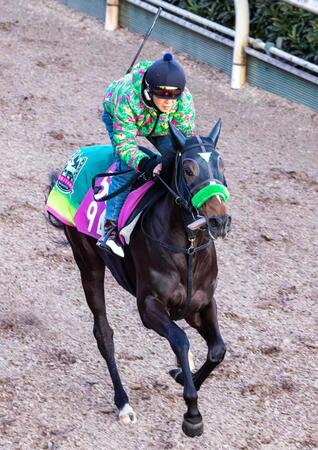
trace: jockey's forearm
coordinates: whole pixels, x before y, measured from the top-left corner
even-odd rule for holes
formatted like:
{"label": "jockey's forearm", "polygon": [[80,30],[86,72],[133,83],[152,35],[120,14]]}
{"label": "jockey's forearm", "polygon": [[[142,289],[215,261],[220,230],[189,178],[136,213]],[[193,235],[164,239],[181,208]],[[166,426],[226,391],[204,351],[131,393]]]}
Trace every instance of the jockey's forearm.
{"label": "jockey's forearm", "polygon": [[147,156],[145,153],[140,150],[135,140],[133,144],[132,140],[131,142],[126,143],[118,145],[115,145],[115,151],[122,161],[124,161],[128,166],[134,168],[137,172],[138,168],[138,165],[141,160],[142,159]]}

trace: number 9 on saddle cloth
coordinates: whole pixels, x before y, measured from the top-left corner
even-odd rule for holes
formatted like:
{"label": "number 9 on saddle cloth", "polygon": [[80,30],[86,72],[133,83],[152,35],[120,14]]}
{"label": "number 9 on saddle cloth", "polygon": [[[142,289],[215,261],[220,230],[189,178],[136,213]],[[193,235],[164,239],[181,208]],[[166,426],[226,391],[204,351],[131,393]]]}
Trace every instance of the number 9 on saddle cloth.
{"label": "number 9 on saddle cloth", "polygon": [[[46,211],[67,225],[75,227],[81,232],[97,239],[102,235],[103,231],[105,212],[107,205],[99,200],[108,195],[111,176],[100,176],[96,182],[96,187],[100,187],[98,194],[94,196],[92,181],[96,174],[102,172],[115,172],[115,159],[112,145],[98,145],[88,147],[82,147],[73,153],[59,174],[56,182],[48,197],[46,205]],[[164,192],[161,184],[149,181],[132,192],[127,198],[120,214],[118,223],[119,229],[124,228],[128,223],[132,223],[126,232],[125,239],[121,236],[122,243],[129,243],[129,236],[140,215],[141,211],[157,200]],[[170,153],[165,161],[173,164],[176,152],[172,152],[170,143],[169,148]],[[145,153],[151,154],[151,150],[142,148]],[[159,138],[166,138],[165,135]]]}

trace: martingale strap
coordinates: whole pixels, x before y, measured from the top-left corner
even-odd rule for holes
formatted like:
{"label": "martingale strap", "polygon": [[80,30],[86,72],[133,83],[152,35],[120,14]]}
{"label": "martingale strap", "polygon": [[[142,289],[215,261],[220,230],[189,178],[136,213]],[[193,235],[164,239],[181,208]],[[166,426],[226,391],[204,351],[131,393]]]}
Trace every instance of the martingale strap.
{"label": "martingale strap", "polygon": [[188,248],[177,247],[163,242],[155,238],[148,233],[144,228],[143,224],[145,215],[147,214],[148,210],[146,210],[142,216],[141,221],[141,229],[144,235],[150,239],[151,241],[156,243],[167,250],[173,253],[182,253],[186,255],[187,259],[187,295],[186,300],[183,306],[173,315],[173,320],[180,320],[186,318],[188,313],[192,298],[193,278],[193,258],[196,253],[205,249],[210,246],[212,241],[208,237],[208,241],[203,244],[199,246],[194,247],[195,238],[193,234],[191,238],[189,238],[190,244]]}

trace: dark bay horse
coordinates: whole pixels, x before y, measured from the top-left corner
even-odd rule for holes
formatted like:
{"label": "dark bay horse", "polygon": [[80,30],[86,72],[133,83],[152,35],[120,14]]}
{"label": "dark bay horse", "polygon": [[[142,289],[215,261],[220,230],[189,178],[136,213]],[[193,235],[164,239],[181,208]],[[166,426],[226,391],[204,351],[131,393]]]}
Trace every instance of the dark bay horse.
{"label": "dark bay horse", "polygon": [[[223,360],[226,350],[218,325],[216,304],[214,298],[218,270],[214,239],[226,236],[230,228],[230,218],[226,204],[228,195],[222,159],[215,149],[221,126],[219,120],[208,137],[194,136],[187,138],[171,125],[171,135],[175,143],[176,153],[172,180],[167,184],[161,176],[159,181],[165,185],[166,191],[153,207],[143,215],[132,234],[129,246],[125,246],[125,259],[109,255],[98,248],[95,239],[81,233],[74,228],[64,225],[64,230],[79,268],[86,299],[94,317],[94,335],[101,354],[107,363],[114,389],[114,400],[119,412],[119,418],[126,423],[136,422],[136,415],[130,405],[117,368],[114,353],[113,331],[108,322],[106,311],[104,292],[105,264],[116,275],[119,266],[125,278],[124,282],[115,276],[118,282],[136,297],[139,313],[144,326],[155,331],[167,339],[181,367],[170,371],[171,376],[183,387],[183,396],[187,406],[182,428],[186,435],[193,437],[203,433],[203,420],[198,408],[198,390],[215,367]],[[183,317],[205,339],[208,349],[206,361],[195,373],[191,372],[189,364],[189,342],[186,334],[175,322]]]}

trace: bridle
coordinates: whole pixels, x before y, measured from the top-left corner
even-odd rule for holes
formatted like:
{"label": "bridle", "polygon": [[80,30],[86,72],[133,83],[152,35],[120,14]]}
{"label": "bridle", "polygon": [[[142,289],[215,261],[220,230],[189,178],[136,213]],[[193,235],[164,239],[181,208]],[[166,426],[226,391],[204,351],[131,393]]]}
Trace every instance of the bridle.
{"label": "bridle", "polygon": [[214,239],[213,235],[209,232],[203,244],[196,246],[195,243],[197,236],[197,232],[189,229],[186,225],[200,217],[198,209],[192,205],[191,200],[194,192],[195,192],[213,181],[220,184],[220,180],[216,180],[207,179],[199,183],[190,189],[184,177],[183,163],[189,150],[199,147],[202,152],[207,152],[206,147],[211,147],[214,152],[215,150],[213,143],[203,143],[201,136],[195,136],[198,142],[186,147],[185,151],[176,153],[174,173],[174,188],[168,185],[164,179],[159,175],[157,177],[158,179],[166,189],[174,198],[176,204],[183,209],[183,219],[188,239],[190,243],[188,248],[174,246],[153,237],[144,229],[144,219],[148,211],[147,209],[143,214],[141,220],[141,230],[144,235],[153,242],[158,244],[162,247],[173,253],[181,253],[187,255],[187,297],[183,306],[173,315],[173,320],[180,320],[185,318],[188,314],[192,296],[193,274],[193,256],[197,253],[209,247]]}

